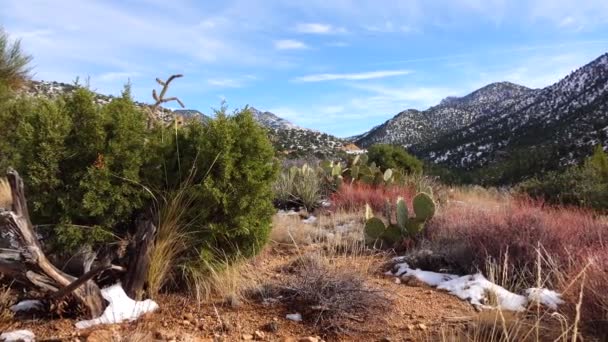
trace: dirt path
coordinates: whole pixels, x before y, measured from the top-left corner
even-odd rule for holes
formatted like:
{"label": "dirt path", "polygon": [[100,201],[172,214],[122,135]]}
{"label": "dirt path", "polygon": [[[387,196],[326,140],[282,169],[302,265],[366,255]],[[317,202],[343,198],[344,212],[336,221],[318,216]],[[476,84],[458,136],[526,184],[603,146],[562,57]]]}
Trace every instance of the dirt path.
{"label": "dirt path", "polygon": [[[193,298],[182,295],[164,295],[157,299],[162,309],[136,322],[100,328],[88,337],[93,341],[117,340],[130,341],[172,340],[195,341],[235,341],[251,339],[270,341],[296,341],[300,338],[322,335],[317,326],[308,322],[295,322],[284,318],[291,310],[280,304],[267,305],[255,300],[241,300],[231,305],[219,300],[212,303],[197,304]],[[387,276],[377,267],[383,260],[373,256],[342,257],[336,256],[333,262],[371,269],[366,273],[366,282],[371,286],[383,290],[393,302],[390,309],[375,320],[357,322],[355,330],[345,334],[323,336],[323,340],[348,341],[381,341],[434,340],[433,336],[443,330],[463,327],[462,319],[475,316],[476,312],[469,304],[445,293],[417,284],[407,284],[397,283],[394,277]],[[77,332],[73,329],[75,321],[70,319],[29,320],[13,320],[4,326],[4,330],[31,329],[40,340],[48,339],[65,340],[85,340],[90,331]],[[248,265],[248,272],[255,274],[260,283],[280,280],[284,273],[284,268],[304,251],[278,248],[271,248]]]}

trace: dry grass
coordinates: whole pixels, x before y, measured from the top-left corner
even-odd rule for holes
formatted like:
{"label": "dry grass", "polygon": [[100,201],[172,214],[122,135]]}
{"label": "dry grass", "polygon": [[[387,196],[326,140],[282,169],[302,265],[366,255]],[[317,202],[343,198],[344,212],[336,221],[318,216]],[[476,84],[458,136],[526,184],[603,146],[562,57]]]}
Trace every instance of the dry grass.
{"label": "dry grass", "polygon": [[203,301],[209,301],[214,299],[218,299],[226,301],[233,306],[237,306],[239,302],[246,299],[249,293],[252,288],[257,288],[260,281],[258,277],[254,271],[253,260],[246,261],[242,259],[230,260],[227,259],[222,262],[217,264],[211,264],[207,262],[200,262],[195,265],[186,265],[184,268],[185,277],[187,278],[190,290],[194,295],[199,303]]}
{"label": "dry grass", "polygon": [[7,322],[13,318],[13,312],[9,309],[13,302],[14,298],[10,286],[2,286],[0,289],[0,324]]}
{"label": "dry grass", "polygon": [[289,245],[295,244],[298,245],[309,245],[321,239],[324,235],[322,230],[315,224],[304,223],[299,215],[274,215],[272,223],[272,229],[270,235],[270,239],[273,243]]}
{"label": "dry grass", "polygon": [[158,214],[158,229],[154,247],[151,252],[150,261],[150,266],[147,277],[149,295],[153,297],[157,295],[161,289],[175,279],[175,273],[180,257],[189,247],[189,238],[187,231],[189,223],[185,216],[189,207],[192,203],[193,197],[186,187],[183,187],[165,197]]}
{"label": "dry grass", "polygon": [[0,208],[4,208],[7,209],[11,207],[12,203],[12,195],[11,191],[10,186],[7,179],[5,178],[0,178]]}

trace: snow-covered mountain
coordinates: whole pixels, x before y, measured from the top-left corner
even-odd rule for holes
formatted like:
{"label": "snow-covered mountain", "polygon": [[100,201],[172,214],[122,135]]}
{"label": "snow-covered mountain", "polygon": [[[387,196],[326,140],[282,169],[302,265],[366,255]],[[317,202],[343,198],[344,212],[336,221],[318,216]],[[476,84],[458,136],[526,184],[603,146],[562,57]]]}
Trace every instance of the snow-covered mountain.
{"label": "snow-covered mountain", "polygon": [[344,145],[345,141],[334,136],[314,130],[303,128],[296,125],[287,120],[282,118],[275,114],[267,111],[263,112],[253,107],[249,107],[255,119],[269,130],[271,140],[277,150],[294,157],[303,157],[313,155],[321,157],[336,155]]}
{"label": "snow-covered mountain", "polygon": [[537,92],[537,90],[530,89],[522,86],[507,82],[490,84],[463,97],[449,97],[445,99],[438,105],[423,111],[409,109],[399,113],[394,117],[364,134],[353,138],[357,145],[365,147],[377,143],[399,144],[408,147],[414,145],[424,145],[428,144],[441,135],[454,131],[471,124],[487,115],[493,115],[514,103],[523,96]]}
{"label": "snow-covered mountain", "polygon": [[591,146],[602,142],[605,147],[608,142],[608,54],[604,54],[588,64],[576,70],[558,82],[543,89],[532,89],[506,82],[490,84],[463,97],[452,97],[444,99],[441,103],[424,111],[406,110],[368,132],[352,139],[359,145],[364,147],[376,143],[387,143],[404,145],[421,158],[453,168],[469,170],[514,159],[514,155],[525,156],[528,152],[530,161],[551,159],[552,167],[558,167],[578,161],[591,151]]}
{"label": "snow-covered mountain", "polygon": [[[513,153],[530,153],[530,159],[552,158],[558,161],[558,166],[573,163],[590,152],[592,146],[601,142],[605,147],[608,141],[608,54],[604,54],[590,63],[578,69],[558,82],[540,90],[525,91],[511,100],[497,102],[495,108],[471,123],[435,138],[426,144],[420,143],[411,147],[419,155],[432,161],[456,168],[471,169],[509,159]],[[542,151],[542,154],[532,155],[533,151]]]}

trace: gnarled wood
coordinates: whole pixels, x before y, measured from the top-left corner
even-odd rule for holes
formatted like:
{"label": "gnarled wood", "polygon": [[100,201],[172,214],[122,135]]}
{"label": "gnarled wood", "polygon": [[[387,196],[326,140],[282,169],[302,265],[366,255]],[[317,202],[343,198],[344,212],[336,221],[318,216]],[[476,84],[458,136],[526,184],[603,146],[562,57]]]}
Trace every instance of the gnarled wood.
{"label": "gnarled wood", "polygon": [[[9,168],[7,175],[12,194],[12,211],[0,209],[0,234],[5,238],[9,238],[12,249],[10,254],[0,255],[0,271],[5,272],[44,292],[54,292],[59,289],[67,287],[78,279],[63,272],[54,266],[46,257],[37,238],[30,220],[24,189],[23,181],[15,169]],[[91,318],[99,317],[105,308],[105,304],[98,286],[92,280],[88,280],[80,286],[73,289],[73,295],[84,307]],[[19,253],[17,259],[15,253]]]}
{"label": "gnarled wood", "polygon": [[130,247],[128,253],[129,260],[128,267],[129,272],[125,276],[123,283],[123,287],[127,295],[133,299],[138,300],[143,291],[150,264],[150,253],[153,247],[156,233],[156,228],[151,219],[144,218],[139,220],[138,223],[135,238]]}

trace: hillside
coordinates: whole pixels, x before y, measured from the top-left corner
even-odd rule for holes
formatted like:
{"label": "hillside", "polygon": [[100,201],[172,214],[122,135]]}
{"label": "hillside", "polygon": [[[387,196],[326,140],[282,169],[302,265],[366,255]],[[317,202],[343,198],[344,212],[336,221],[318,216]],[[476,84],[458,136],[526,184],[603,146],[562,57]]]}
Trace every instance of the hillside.
{"label": "hillside", "polygon": [[[253,115],[260,124],[268,129],[270,138],[277,151],[292,157],[323,156],[333,156],[338,153],[344,144],[343,140],[331,135],[313,130],[300,127],[268,111],[263,112],[253,107],[249,107]],[[57,82],[37,81],[31,81],[24,91],[27,96],[42,96],[52,98],[76,90],[76,85]],[[173,110],[161,107],[156,113],[164,122],[170,122],[175,114],[187,119],[198,118],[202,120],[208,120],[208,116],[197,110],[191,109],[183,109]],[[115,97],[94,92],[96,104],[105,105]],[[141,102],[135,103],[142,107],[148,105]]]}
{"label": "hillside", "polygon": [[590,152],[592,146],[601,142],[606,146],[608,125],[608,54],[604,54],[590,63],[580,68],[558,82],[541,90],[526,92],[509,103],[501,102],[497,110],[490,112],[467,126],[443,135],[426,145],[419,143],[411,148],[419,155],[432,161],[456,168],[472,169],[507,159],[513,154],[522,153],[531,148],[544,152],[539,157],[556,159],[557,166],[573,163]]}
{"label": "hillside", "polygon": [[514,103],[523,96],[536,93],[538,91],[508,82],[501,82],[488,85],[464,97],[450,97],[445,99],[438,105],[423,111],[411,109],[401,112],[394,117],[364,134],[353,138],[357,145],[365,147],[378,143],[398,144],[408,147],[414,145],[424,145],[428,144],[441,135],[454,131],[469,125],[485,116],[500,112]]}
{"label": "hillside", "polygon": [[463,97],[452,97],[444,99],[441,103],[424,111],[406,110],[366,133],[352,139],[359,145],[365,147],[375,143],[386,143],[403,145],[422,158],[452,169],[471,170],[517,163],[524,159],[527,165],[513,166],[522,170],[527,168],[533,173],[556,168],[577,162],[590,153],[592,146],[601,142],[605,146],[608,142],[608,63],[608,54],[604,54],[556,83],[542,89],[532,89],[506,82],[490,84]]}

